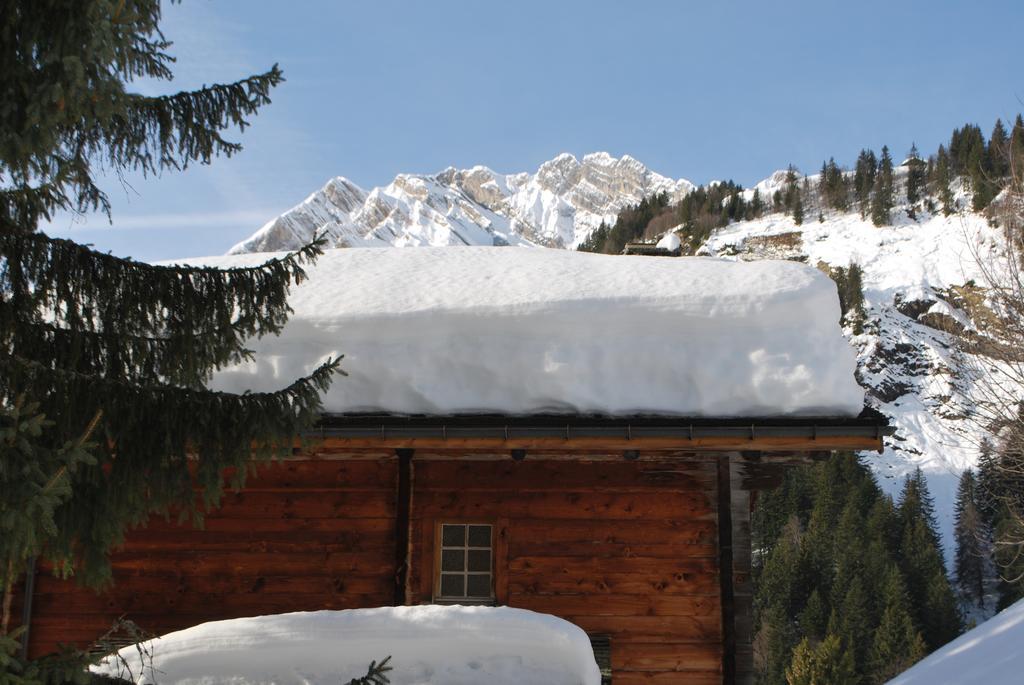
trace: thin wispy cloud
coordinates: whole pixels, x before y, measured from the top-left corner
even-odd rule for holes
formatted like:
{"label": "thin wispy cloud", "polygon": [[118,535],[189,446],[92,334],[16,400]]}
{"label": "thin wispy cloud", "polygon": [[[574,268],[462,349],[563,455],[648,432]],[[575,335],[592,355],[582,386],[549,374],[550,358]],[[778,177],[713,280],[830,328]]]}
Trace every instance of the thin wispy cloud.
{"label": "thin wispy cloud", "polygon": [[115,216],[112,223],[107,223],[105,219],[98,220],[94,217],[84,219],[80,217],[58,217],[50,224],[50,228],[60,232],[74,233],[80,231],[126,230],[134,231],[203,228],[233,230],[241,226],[257,228],[275,215],[276,210],[271,208],[202,212],[191,212],[147,214]]}

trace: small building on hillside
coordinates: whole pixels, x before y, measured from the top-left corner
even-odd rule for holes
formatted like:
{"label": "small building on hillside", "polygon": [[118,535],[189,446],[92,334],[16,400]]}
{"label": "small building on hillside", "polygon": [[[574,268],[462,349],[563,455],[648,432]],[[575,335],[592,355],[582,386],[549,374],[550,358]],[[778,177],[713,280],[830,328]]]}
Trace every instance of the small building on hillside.
{"label": "small building on hillside", "polygon": [[919,157],[917,156],[909,156],[898,165],[901,167],[923,169],[927,167],[927,162]]}
{"label": "small building on hillside", "polygon": [[[862,413],[863,395],[854,378],[855,355],[840,332],[837,288],[818,270],[792,262],[729,262],[699,258],[651,260],[526,248],[330,250],[290,296],[294,314],[283,335],[253,342],[256,361],[218,374],[214,385],[225,390],[265,390],[299,376],[328,356],[344,354],[347,377],[338,379],[324,398],[325,413],[310,448],[285,461],[260,466],[243,491],[229,495],[200,531],[159,520],[135,532],[113,559],[115,586],[101,595],[39,572],[27,603],[32,653],[45,653],[61,641],[88,645],[122,614],[157,634],[216,619],[306,610],[442,603],[506,605],[554,614],[584,628],[612,683],[750,683],[752,674],[751,493],[778,483],[783,468],[839,450],[879,450],[886,425],[875,415]],[[264,254],[206,260],[224,266],[263,260]]]}
{"label": "small building on hillside", "polygon": [[682,255],[682,244],[679,238],[673,231],[669,231],[660,240],[655,243],[627,243],[623,250],[623,255],[664,256],[670,256],[677,257]]}

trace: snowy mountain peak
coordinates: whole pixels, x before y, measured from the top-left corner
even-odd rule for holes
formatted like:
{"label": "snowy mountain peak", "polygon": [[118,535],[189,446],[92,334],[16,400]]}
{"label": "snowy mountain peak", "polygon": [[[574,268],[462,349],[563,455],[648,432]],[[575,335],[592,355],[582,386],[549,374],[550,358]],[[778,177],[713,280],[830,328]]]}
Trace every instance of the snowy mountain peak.
{"label": "snowy mountain peak", "polygon": [[762,196],[770,197],[775,191],[784,189],[787,182],[788,170],[781,169],[774,172],[766,178],[755,185],[753,189],[759,191]]}
{"label": "snowy mountain peak", "polygon": [[674,180],[656,173],[628,154],[617,158],[606,152],[594,152],[579,158],[566,152],[542,164],[535,173],[502,174],[480,164],[464,170],[448,167],[433,175],[399,173],[388,185],[367,191],[343,177],[336,177],[300,204],[264,225],[259,231],[230,250],[232,254],[293,249],[307,242],[318,231],[325,232],[332,246],[529,245],[569,248],[579,246],[602,221],[612,223],[621,209],[654,193],[665,192],[677,200],[695,187],[685,179]]}

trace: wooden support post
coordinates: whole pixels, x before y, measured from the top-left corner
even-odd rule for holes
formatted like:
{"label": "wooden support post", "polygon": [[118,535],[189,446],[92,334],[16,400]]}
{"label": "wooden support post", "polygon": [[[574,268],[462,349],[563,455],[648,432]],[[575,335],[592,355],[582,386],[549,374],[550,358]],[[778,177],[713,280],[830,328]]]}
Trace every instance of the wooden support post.
{"label": "wooden support post", "polygon": [[734,685],[736,681],[736,639],[734,626],[735,612],[732,576],[733,560],[731,483],[730,470],[730,456],[725,454],[720,456],[717,465],[719,569],[721,609],[722,613],[722,681],[724,685]]}
{"label": "wooden support post", "polygon": [[395,574],[394,605],[401,606],[407,603],[407,589],[410,567],[410,519],[412,502],[413,450],[401,448],[395,451],[398,458],[398,471],[395,546]]}
{"label": "wooden support post", "polygon": [[753,587],[751,575],[752,556],[751,541],[751,491],[744,483],[745,475],[744,463],[761,462],[761,455],[746,454],[741,458],[735,457],[730,460],[730,487],[732,546],[732,583],[734,616],[733,631],[735,646],[735,684],[740,685],[754,685],[753,649]]}
{"label": "wooden support post", "polygon": [[722,617],[723,658],[722,667],[723,683],[730,685],[752,685],[754,680],[752,637],[753,615],[753,590],[751,576],[751,503],[750,492],[746,487],[748,478],[747,471],[752,462],[761,461],[759,453],[724,453],[718,461],[718,502],[719,550]]}
{"label": "wooden support post", "polygon": [[28,659],[31,625],[32,609],[36,571],[36,557],[30,557],[26,565],[26,569],[24,595],[24,600],[22,610],[22,620],[21,624],[24,629],[20,639],[19,657],[23,660]]}

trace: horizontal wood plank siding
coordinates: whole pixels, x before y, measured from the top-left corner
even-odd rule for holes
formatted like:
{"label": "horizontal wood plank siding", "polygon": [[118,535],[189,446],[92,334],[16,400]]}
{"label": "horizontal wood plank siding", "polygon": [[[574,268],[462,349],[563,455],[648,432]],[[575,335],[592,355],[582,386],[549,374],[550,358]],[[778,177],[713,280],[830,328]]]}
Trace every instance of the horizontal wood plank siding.
{"label": "horizontal wood plank siding", "polygon": [[[494,591],[497,603],[559,615],[593,634],[609,635],[615,685],[638,683],[720,683],[722,678],[722,613],[720,597],[717,474],[715,454],[640,451],[633,462],[602,451],[593,459],[550,451],[518,462],[498,453],[419,451],[412,456],[408,578],[404,578],[406,599],[412,604],[432,602],[437,524],[444,521],[491,523],[494,527]],[[370,607],[394,604],[396,593],[398,458],[376,450],[364,454],[350,445],[325,459],[296,459],[261,467],[243,492],[226,494],[222,508],[209,515],[202,530],[157,518],[113,556],[115,587],[100,595],[41,571],[36,586],[32,625],[32,653],[51,651],[58,642],[88,646],[122,614],[158,635],[210,620],[290,611]]]}
{"label": "horizontal wood plank siding", "polygon": [[410,594],[414,603],[431,601],[435,526],[445,520],[490,522],[496,525],[496,595],[498,603],[559,615],[591,633],[610,636],[614,683],[721,683],[721,607],[719,597],[716,468],[712,457],[659,461],[648,454],[638,461],[593,461],[530,460],[443,461],[439,455],[417,452],[415,492],[412,515],[414,565],[410,577]]}
{"label": "horizontal wood plank siding", "polygon": [[396,459],[378,455],[378,460],[335,461],[289,461],[261,466],[243,492],[224,495],[222,508],[208,515],[203,530],[155,518],[146,529],[130,534],[124,549],[113,555],[114,585],[110,591],[97,593],[43,571],[38,574],[33,606],[31,652],[37,655],[52,650],[58,642],[88,646],[122,614],[148,631],[161,634],[211,620],[291,611],[372,607],[392,604],[394,598]]}

